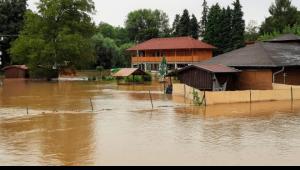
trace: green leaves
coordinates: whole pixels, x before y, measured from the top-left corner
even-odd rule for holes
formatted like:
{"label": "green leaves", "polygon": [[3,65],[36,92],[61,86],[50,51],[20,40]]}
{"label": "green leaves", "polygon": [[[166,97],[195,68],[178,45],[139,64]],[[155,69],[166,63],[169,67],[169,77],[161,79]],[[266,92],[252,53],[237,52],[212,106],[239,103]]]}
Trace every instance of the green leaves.
{"label": "green leaves", "polygon": [[284,29],[288,26],[292,27],[296,24],[300,24],[300,21],[299,12],[296,7],[292,5],[291,0],[275,0],[275,4],[274,2],[269,9],[271,16],[267,18],[266,19],[262,25],[260,31],[263,35],[263,33],[271,33],[275,31],[282,33]]}
{"label": "green leaves", "polygon": [[153,38],[162,37],[168,36],[170,31],[169,26],[168,24],[169,20],[168,16],[162,11],[158,10],[154,10],[142,9],[140,10],[134,11],[129,13],[127,19],[125,23],[125,27],[128,32],[129,39],[134,42],[142,42]]}
{"label": "green leaves", "polygon": [[13,62],[17,64],[27,64],[34,68],[39,65],[50,67],[55,65],[64,66],[66,62],[71,63],[78,68],[85,67],[94,61],[94,47],[93,49],[91,38],[95,31],[95,27],[89,15],[94,12],[94,4],[92,0],[41,0],[38,5],[38,13],[36,13],[29,11],[26,14],[25,24],[18,39],[13,43],[10,51],[13,57]]}

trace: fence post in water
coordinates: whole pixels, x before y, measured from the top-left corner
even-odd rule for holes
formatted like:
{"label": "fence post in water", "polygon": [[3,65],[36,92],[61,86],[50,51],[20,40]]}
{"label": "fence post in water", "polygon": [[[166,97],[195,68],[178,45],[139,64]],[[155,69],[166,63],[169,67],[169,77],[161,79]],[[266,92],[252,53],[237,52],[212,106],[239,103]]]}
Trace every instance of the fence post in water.
{"label": "fence post in water", "polygon": [[149,89],[149,94],[151,102],[152,108],[153,109],[154,109],[153,102],[151,94],[151,91]]}
{"label": "fence post in water", "polygon": [[94,110],[92,100],[90,97],[90,103],[92,110],[93,112]]}
{"label": "fence post in water", "polygon": [[29,114],[29,109],[27,105],[26,110],[28,116]]}

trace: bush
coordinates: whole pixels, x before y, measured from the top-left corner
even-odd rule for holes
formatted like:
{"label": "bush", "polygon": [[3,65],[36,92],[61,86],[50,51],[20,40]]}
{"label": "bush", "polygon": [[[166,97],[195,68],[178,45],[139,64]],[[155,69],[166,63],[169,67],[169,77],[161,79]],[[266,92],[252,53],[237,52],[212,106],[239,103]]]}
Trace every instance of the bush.
{"label": "bush", "polygon": [[110,76],[107,76],[103,77],[103,80],[106,81],[114,81],[115,79],[115,77]]}
{"label": "bush", "polygon": [[29,72],[30,78],[37,79],[45,79],[50,80],[54,78],[58,78],[59,74],[58,70],[50,69],[43,68],[39,67],[32,67]]}

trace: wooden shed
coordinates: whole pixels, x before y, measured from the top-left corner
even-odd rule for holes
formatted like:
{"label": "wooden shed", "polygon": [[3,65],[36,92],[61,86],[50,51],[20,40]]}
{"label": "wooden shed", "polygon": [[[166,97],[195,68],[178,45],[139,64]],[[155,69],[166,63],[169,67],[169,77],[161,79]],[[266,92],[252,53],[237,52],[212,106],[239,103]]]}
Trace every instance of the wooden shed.
{"label": "wooden shed", "polygon": [[4,72],[5,78],[8,79],[23,79],[28,78],[28,67],[25,65],[13,65],[5,67],[2,69]]}
{"label": "wooden shed", "polygon": [[177,76],[181,83],[188,85],[199,90],[212,91],[221,91],[232,90],[235,88],[236,74],[240,72],[241,71],[233,68],[217,64],[219,65],[192,65],[184,68],[175,72],[170,73],[169,76]]}

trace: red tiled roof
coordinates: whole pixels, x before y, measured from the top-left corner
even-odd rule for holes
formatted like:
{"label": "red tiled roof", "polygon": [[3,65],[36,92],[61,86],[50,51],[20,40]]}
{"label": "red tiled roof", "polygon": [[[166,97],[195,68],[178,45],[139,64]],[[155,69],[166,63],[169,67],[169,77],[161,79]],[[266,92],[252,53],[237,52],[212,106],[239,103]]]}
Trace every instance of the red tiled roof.
{"label": "red tiled roof", "polygon": [[137,68],[124,68],[122,69],[113,75],[113,77],[127,77],[133,75],[145,75],[147,74],[143,71]]}
{"label": "red tiled roof", "polygon": [[2,69],[3,70],[5,70],[13,68],[17,68],[25,70],[28,70],[28,67],[25,65],[10,65],[12,66],[7,66]]}
{"label": "red tiled roof", "polygon": [[199,40],[194,39],[190,37],[175,37],[173,38],[160,38],[152,39],[150,40],[137,45],[134,47],[128,49],[128,51],[147,50],[157,50],[176,49],[213,49],[217,48],[209,44],[203,42]]}

